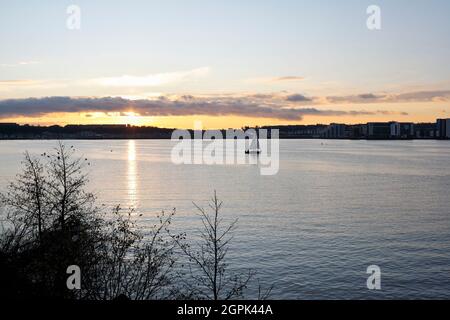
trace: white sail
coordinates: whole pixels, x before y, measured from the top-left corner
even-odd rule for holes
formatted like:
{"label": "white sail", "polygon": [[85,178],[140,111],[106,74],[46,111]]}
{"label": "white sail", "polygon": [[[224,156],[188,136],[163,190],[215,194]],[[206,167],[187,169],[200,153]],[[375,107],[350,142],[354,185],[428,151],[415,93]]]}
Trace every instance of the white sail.
{"label": "white sail", "polygon": [[249,154],[252,153],[259,154],[260,152],[260,147],[258,134],[254,134],[248,150],[245,152]]}
{"label": "white sail", "polygon": [[259,148],[259,142],[257,134],[256,136],[255,134],[252,138],[251,144],[250,145],[249,150],[258,150]]}

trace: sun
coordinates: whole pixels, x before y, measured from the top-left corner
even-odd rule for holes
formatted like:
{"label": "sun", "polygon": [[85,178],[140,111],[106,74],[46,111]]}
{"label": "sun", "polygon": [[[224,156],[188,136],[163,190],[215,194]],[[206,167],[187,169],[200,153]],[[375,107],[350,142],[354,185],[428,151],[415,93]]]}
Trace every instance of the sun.
{"label": "sun", "polygon": [[126,124],[133,125],[142,125],[144,119],[139,114],[132,111],[128,111],[130,112],[124,112],[124,119],[126,123]]}

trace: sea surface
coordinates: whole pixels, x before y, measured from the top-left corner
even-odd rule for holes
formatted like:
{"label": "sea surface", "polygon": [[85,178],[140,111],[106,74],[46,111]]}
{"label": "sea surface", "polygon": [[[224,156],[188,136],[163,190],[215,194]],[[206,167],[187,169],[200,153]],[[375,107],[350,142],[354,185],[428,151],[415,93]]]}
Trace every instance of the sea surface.
{"label": "sea surface", "polygon": [[[258,164],[231,165],[175,165],[171,160],[171,150],[175,143],[167,140],[108,140],[102,141],[64,141],[68,145],[73,145],[80,156],[88,158],[89,190],[97,194],[99,202],[109,207],[119,204],[124,208],[133,207],[142,217],[137,216],[139,224],[144,228],[151,227],[157,213],[177,209],[173,224],[175,231],[183,231],[195,235],[201,225],[194,203],[206,208],[215,190],[223,203],[223,215],[226,221],[239,218],[229,254],[230,267],[236,270],[255,269],[262,287],[274,286],[271,299],[341,299],[450,298],[450,141],[352,141],[330,140],[280,140],[280,163],[278,175],[262,176]],[[48,151],[56,146],[56,141],[0,141],[0,191],[20,171],[23,154],[27,149],[32,155]],[[368,290],[366,283],[368,277],[367,268],[376,264],[381,270],[381,290]],[[252,285],[248,293],[252,298],[256,287]]]}

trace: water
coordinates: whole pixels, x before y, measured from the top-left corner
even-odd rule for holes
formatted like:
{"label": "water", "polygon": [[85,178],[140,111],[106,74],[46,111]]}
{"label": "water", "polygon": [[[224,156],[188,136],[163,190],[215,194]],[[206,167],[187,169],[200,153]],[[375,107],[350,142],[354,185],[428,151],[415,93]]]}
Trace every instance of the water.
{"label": "water", "polygon": [[[131,206],[144,215],[138,221],[144,227],[149,225],[160,210],[170,211],[176,206],[175,228],[193,233],[200,225],[192,201],[204,207],[215,190],[224,202],[223,214],[227,219],[240,218],[230,254],[232,268],[255,268],[262,286],[273,285],[272,299],[335,299],[450,298],[450,141],[368,141],[292,140],[280,142],[280,172],[274,176],[261,176],[257,165],[216,166],[173,165],[170,160],[171,141],[117,140],[112,141],[69,141],[65,143],[76,146],[78,152],[89,159],[90,189],[98,195],[100,202],[110,206],[120,203],[124,207]],[[0,141],[0,189],[20,170],[21,154],[26,150],[35,153],[47,151],[55,146],[55,141]],[[369,291],[366,286],[366,268],[371,265],[378,265],[382,272],[382,291]]]}

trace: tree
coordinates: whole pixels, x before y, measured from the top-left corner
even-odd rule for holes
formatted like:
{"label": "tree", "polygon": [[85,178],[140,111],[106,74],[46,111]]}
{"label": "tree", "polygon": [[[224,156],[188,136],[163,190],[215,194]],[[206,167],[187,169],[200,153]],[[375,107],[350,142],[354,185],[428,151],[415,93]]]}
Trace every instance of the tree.
{"label": "tree", "polygon": [[90,278],[85,278],[85,294],[89,299],[102,300],[108,300],[123,296],[135,300],[163,299],[174,298],[178,293],[174,279],[176,278],[174,270],[175,261],[174,252],[174,244],[171,238],[165,236],[174,213],[167,215],[163,213],[157,217],[159,221],[147,230],[145,238],[132,217],[132,212],[121,214],[122,209],[118,206],[113,212],[113,216],[104,226],[101,233],[102,238],[99,242],[96,251],[100,258],[94,267],[94,272],[90,273]]}
{"label": "tree", "polygon": [[[125,214],[118,205],[111,214],[106,214],[96,205],[95,196],[84,190],[88,181],[84,168],[87,160],[75,156],[75,149],[60,143],[51,154],[41,154],[41,159],[32,157],[26,152],[23,172],[17,176],[17,180],[9,185],[7,192],[0,197],[0,204],[8,213],[2,224],[4,230],[0,236],[0,275],[9,281],[9,286],[2,286],[3,293],[10,297],[18,296],[33,297],[52,297],[78,299],[114,299],[121,295],[134,299],[166,298],[171,295],[176,295],[176,289],[173,284],[174,248],[173,240],[166,233],[173,214],[158,216],[158,222],[144,235],[133,219],[133,210]],[[82,273],[82,289],[78,291],[68,291],[66,284],[66,268],[71,265],[78,265]]]}
{"label": "tree", "polygon": [[47,182],[43,174],[44,168],[40,160],[32,157],[26,151],[23,162],[24,168],[23,173],[19,174],[15,182],[9,184],[7,194],[0,194],[0,202],[9,207],[7,220],[13,222],[10,226],[15,234],[15,245],[26,241],[32,239],[37,236],[40,242],[42,241],[43,230],[45,229],[46,209],[47,205],[46,201],[45,188]]}
{"label": "tree", "polygon": [[215,191],[209,206],[211,213],[194,203],[195,206],[199,212],[202,224],[202,229],[200,235],[201,240],[194,247],[186,241],[186,234],[173,237],[178,246],[187,257],[189,261],[190,274],[193,281],[187,284],[193,291],[196,296],[201,299],[222,300],[241,298],[250,281],[256,273],[252,270],[248,270],[244,275],[230,272],[228,268],[227,257],[230,242],[233,238],[232,232],[234,231],[238,220],[233,220],[230,224],[225,224],[220,214],[223,203],[218,198]]}
{"label": "tree", "polygon": [[92,217],[88,213],[96,213],[94,194],[83,191],[89,179],[83,170],[87,159],[74,157],[75,151],[74,146],[68,148],[60,141],[53,154],[48,155],[49,160],[48,169],[49,180],[47,184],[47,191],[52,204],[49,214],[56,219],[54,222],[58,222],[60,228],[64,230],[67,221],[71,219],[88,219]]}

